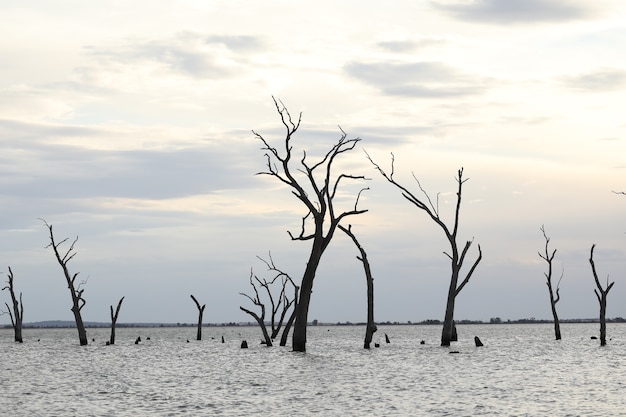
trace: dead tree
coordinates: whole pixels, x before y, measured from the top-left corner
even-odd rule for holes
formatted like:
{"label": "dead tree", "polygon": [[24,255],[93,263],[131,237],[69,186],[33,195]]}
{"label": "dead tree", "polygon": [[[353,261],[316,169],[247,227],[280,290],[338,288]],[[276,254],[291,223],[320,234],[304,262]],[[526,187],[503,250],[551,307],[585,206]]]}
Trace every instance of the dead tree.
{"label": "dead tree", "polygon": [[408,201],[427,214],[430,219],[442,229],[450,245],[451,253],[443,252],[451,261],[451,276],[448,293],[441,342],[441,346],[449,346],[451,341],[457,341],[456,328],[454,322],[454,312],[456,298],[469,281],[472,275],[482,258],[482,253],[480,245],[478,245],[478,256],[465,276],[459,283],[460,273],[468,251],[473,243],[473,239],[467,241],[463,247],[459,248],[457,237],[462,196],[462,188],[467,179],[463,179],[463,168],[458,170],[456,180],[457,184],[456,201],[454,220],[450,229],[440,217],[438,195],[435,206],[428,194],[422,187],[418,179],[413,175],[419,189],[424,194],[424,198],[419,198],[406,188],[398,183],[394,178],[394,154],[391,155],[391,171],[389,175],[366,154],[369,160],[385,179],[399,189],[401,193]]}
{"label": "dead tree", "polygon": [[[275,274],[271,281],[262,280],[261,284],[264,289],[271,304],[271,316],[270,320],[271,332],[271,339],[274,340],[279,333],[283,325],[284,320],[288,312],[292,310],[284,329],[279,346],[285,346],[290,329],[294,321],[298,295],[298,287],[289,275],[276,267],[270,253],[267,260],[257,256],[266,266],[267,270]],[[280,280],[281,285],[279,294],[275,297],[270,287]],[[290,299],[286,292],[289,283],[294,289],[294,298]]]}
{"label": "dead tree", "polygon": [[560,301],[559,286],[564,274],[562,273],[556,286],[556,290],[555,292],[552,284],[553,264],[553,260],[557,251],[555,248],[551,253],[549,250],[549,245],[550,239],[546,234],[544,225],[542,225],[540,229],[542,231],[545,241],[544,253],[538,252],[539,256],[544,260],[545,260],[548,266],[548,271],[543,273],[546,279],[546,284],[548,288],[552,313],[553,317],[555,336],[556,340],[561,340],[560,324],[556,308],[556,304]]}
{"label": "dead tree", "polygon": [[197,307],[198,311],[198,318],[197,333],[196,340],[200,341],[202,338],[202,329],[203,313],[205,309],[206,305],[207,304],[203,304],[201,307],[200,304],[194,296],[195,295],[191,295],[192,300],[193,300]]}
{"label": "dead tree", "polygon": [[266,327],[265,322],[265,317],[266,309],[265,305],[261,300],[257,286],[255,282],[262,286],[263,284],[259,278],[255,276],[251,269],[250,276],[250,283],[254,290],[254,297],[251,296],[244,293],[239,293],[249,299],[255,306],[259,307],[261,311],[260,315],[255,312],[244,307],[240,305],[240,309],[250,315],[256,320],[262,331],[263,335],[263,343],[268,347],[272,347],[272,341]]}
{"label": "dead tree", "polygon": [[121,306],[124,299],[124,297],[122,297],[119,301],[116,308],[114,313],[113,305],[110,306],[111,322],[111,332],[109,344],[114,346],[115,342],[115,334],[116,324]]}
{"label": "dead tree", "polygon": [[41,219],[49,231],[50,244],[47,245],[46,248],[51,247],[53,250],[56,258],[63,271],[72,300],[72,306],[71,310],[74,316],[79,337],[80,346],[88,344],[85,326],[82,319],[81,312],[86,303],[83,297],[84,289],[80,287],[86,282],[76,282],[79,273],[70,274],[68,268],[68,264],[76,254],[74,247],[79,237],[76,237],[67,250],[62,255],[59,251],[60,246],[68,240],[68,237],[57,243],[54,238],[52,225],[50,225],[43,219]]}
{"label": "dead tree", "polygon": [[346,133],[340,129],[341,136],[337,143],[317,162],[311,163],[307,160],[307,154],[304,150],[298,166],[292,159],[293,146],[291,142],[300,125],[302,113],[295,122],[285,106],[274,99],[276,109],[286,130],[283,151],[271,146],[263,136],[253,131],[256,138],[262,142],[262,148],[265,152],[267,170],[257,174],[270,175],[289,187],[297,199],[305,206],[307,213],[302,218],[301,231],[296,235],[289,233],[292,240],[311,241],[311,249],[301,283],[295,318],[292,345],[294,351],[306,352],[306,335],[308,315],[314,279],[321,259],[331,240],[340,221],[348,216],[362,214],[368,210],[357,210],[358,198],[353,208],[344,211],[335,209],[335,196],[342,180],[365,180],[365,177],[346,174],[333,175],[333,164],[338,156],[353,149],[361,138],[348,139]]}
{"label": "dead tree", "polygon": [[[288,312],[291,312],[281,338],[280,345],[285,347],[291,324],[293,322],[295,314],[295,307],[297,304],[298,288],[289,275],[276,267],[270,253],[269,260],[256,256],[267,266],[267,270],[275,274],[270,280],[258,278],[251,270],[250,283],[254,290],[254,297],[241,293],[261,309],[261,316],[241,306],[241,310],[251,315],[257,322],[262,329],[266,345],[267,342],[266,334],[272,342],[277,336],[280,332]],[[265,316],[267,310],[266,303],[262,300],[259,291],[261,291],[265,299],[269,300],[271,315],[269,319],[269,325],[272,333],[267,331],[267,327]],[[288,283],[294,288],[294,298],[291,300],[287,294]],[[281,285],[277,295],[275,289],[278,283]],[[268,346],[273,346],[271,341]]]}
{"label": "dead tree", "polygon": [[346,228],[340,224],[338,227],[351,238],[361,255],[356,257],[363,265],[366,279],[367,291],[367,317],[366,332],[364,342],[364,349],[370,349],[370,345],[374,334],[377,330],[377,327],[374,321],[374,283],[368,258],[366,253],[354,234],[351,229],[351,225]]}
{"label": "dead tree", "polygon": [[614,282],[609,283],[608,276],[607,277],[607,285],[605,289],[601,286],[596,270],[593,258],[593,254],[595,245],[594,243],[591,248],[590,258],[589,260],[596,285],[597,289],[593,289],[596,295],[600,306],[600,334],[601,346],[606,346],[606,304],[607,296],[610,290],[613,286]]}
{"label": "dead tree", "polygon": [[7,309],[7,313],[9,314],[12,326],[14,330],[14,338],[15,342],[23,343],[22,334],[23,306],[22,299],[22,294],[20,291],[19,300],[16,297],[14,289],[14,277],[10,265],[8,268],[8,277],[7,286],[3,287],[2,290],[8,290],[12,301],[12,308],[5,302]]}

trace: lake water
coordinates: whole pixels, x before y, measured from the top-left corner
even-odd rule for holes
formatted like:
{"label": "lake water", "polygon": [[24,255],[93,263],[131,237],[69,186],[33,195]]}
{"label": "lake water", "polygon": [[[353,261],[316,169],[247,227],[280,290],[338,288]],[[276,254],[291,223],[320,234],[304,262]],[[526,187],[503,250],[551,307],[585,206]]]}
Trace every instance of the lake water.
{"label": "lake water", "polygon": [[[260,345],[260,331],[253,327],[204,327],[202,341],[195,341],[195,328],[118,328],[116,346],[105,346],[109,329],[87,329],[91,345],[80,347],[75,329],[24,329],[24,344],[14,344],[12,329],[0,329],[0,414],[10,416],[292,416],[296,415],[353,416],[626,416],[626,324],[609,324],[607,334],[611,339],[604,348],[589,336],[598,335],[600,324],[562,324],[562,341],[553,341],[553,327],[549,324],[458,325],[459,341],[450,348],[439,347],[440,326],[380,326],[375,338],[381,348],[362,349],[364,328],[348,326],[309,327],[307,353],[295,353],[277,346],[270,348]],[[476,348],[472,340],[477,334],[486,346]],[[249,342],[250,349],[239,349],[243,338]],[[140,335],[144,341],[136,346],[133,341]],[[384,333],[389,335],[391,343],[385,344]]]}

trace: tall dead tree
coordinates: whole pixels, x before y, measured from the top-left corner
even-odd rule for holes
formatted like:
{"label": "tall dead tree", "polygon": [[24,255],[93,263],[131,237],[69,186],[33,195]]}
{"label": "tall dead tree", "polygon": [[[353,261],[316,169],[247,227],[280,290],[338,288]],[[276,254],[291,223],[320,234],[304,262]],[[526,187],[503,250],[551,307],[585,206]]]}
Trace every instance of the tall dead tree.
{"label": "tall dead tree", "polygon": [[197,333],[196,340],[200,341],[202,338],[202,329],[203,313],[205,309],[206,305],[207,304],[203,304],[201,307],[200,304],[194,295],[191,295],[191,297],[197,307],[198,311],[198,318]]}
{"label": "tall dead tree", "polygon": [[12,326],[14,330],[14,338],[15,342],[23,343],[22,332],[23,309],[22,294],[20,291],[19,300],[16,297],[14,289],[14,277],[10,265],[8,268],[8,277],[7,286],[3,287],[2,290],[8,290],[12,301],[12,308],[6,302],[7,312],[9,314]]}
{"label": "tall dead tree", "polygon": [[364,349],[370,349],[370,345],[374,334],[377,330],[377,327],[374,321],[374,283],[368,258],[366,253],[354,234],[351,229],[351,225],[346,228],[340,224],[338,227],[351,238],[361,255],[356,257],[363,265],[366,279],[367,291],[367,317],[366,332],[364,342]]}
{"label": "tall dead tree", "polygon": [[71,310],[74,316],[79,337],[80,346],[88,344],[85,326],[82,319],[81,310],[85,306],[86,302],[83,297],[84,289],[80,287],[86,282],[76,282],[79,273],[70,274],[68,267],[68,263],[73,259],[76,254],[74,247],[79,237],[76,237],[67,250],[62,254],[59,252],[60,246],[68,240],[68,237],[57,243],[54,237],[52,225],[48,224],[44,219],[41,219],[44,224],[48,228],[50,241],[46,248],[51,247],[59,264],[63,271],[72,300],[72,306]]}
{"label": "tall dead tree", "polygon": [[113,305],[110,306],[111,324],[111,332],[109,344],[111,345],[115,344],[115,333],[116,325],[120,310],[124,297],[122,297],[119,301],[115,310],[114,312]]}
{"label": "tall dead tree", "polygon": [[478,245],[478,256],[463,279],[459,283],[460,273],[468,251],[473,243],[473,239],[467,241],[461,249],[457,241],[463,185],[468,179],[463,179],[463,168],[458,170],[456,180],[457,184],[456,203],[453,222],[451,228],[440,218],[438,195],[435,206],[428,194],[422,187],[418,179],[413,175],[419,189],[424,194],[424,198],[419,198],[405,187],[398,183],[394,178],[394,154],[391,155],[391,171],[389,175],[366,154],[369,160],[385,179],[399,189],[403,197],[419,209],[425,212],[432,221],[442,229],[450,245],[451,253],[443,252],[451,261],[451,277],[448,292],[441,342],[441,346],[449,346],[451,341],[457,341],[454,319],[454,311],[456,298],[469,281],[472,275],[482,258],[482,253],[480,245]]}
{"label": "tall dead tree", "polygon": [[556,286],[556,290],[555,291],[552,284],[553,262],[557,250],[555,249],[550,253],[549,246],[550,239],[546,234],[544,225],[542,225],[540,229],[542,231],[545,241],[544,253],[538,252],[539,256],[548,264],[548,271],[543,273],[546,279],[546,284],[548,288],[552,313],[553,317],[555,336],[556,340],[561,340],[560,324],[556,308],[556,304],[560,301],[559,286],[563,277],[562,273]]}
{"label": "tall dead tree", "polygon": [[600,334],[601,346],[606,346],[606,306],[607,296],[610,290],[613,286],[614,282],[609,283],[608,276],[607,277],[607,285],[604,289],[600,283],[596,270],[595,265],[593,258],[593,255],[595,247],[594,243],[591,248],[589,261],[591,266],[592,270],[597,289],[593,289],[596,295],[600,306]]}
{"label": "tall dead tree", "polygon": [[348,216],[364,213],[368,210],[357,209],[358,196],[353,208],[339,211],[335,206],[335,197],[342,180],[365,180],[365,176],[357,176],[342,173],[336,176],[333,171],[333,164],[338,156],[353,149],[361,138],[348,139],[346,133],[340,129],[341,137],[321,159],[311,164],[307,159],[307,154],[304,150],[298,164],[292,160],[293,150],[292,139],[301,124],[302,112],[295,122],[285,106],[274,99],[275,106],[285,130],[284,150],[280,151],[274,147],[261,135],[253,131],[256,138],[262,142],[262,148],[265,152],[267,170],[257,174],[270,175],[289,187],[298,200],[305,206],[307,213],[302,218],[301,231],[296,235],[289,233],[292,240],[311,241],[311,249],[301,283],[292,339],[293,351],[306,351],[306,335],[308,315],[314,279],[321,259],[331,240],[340,221]]}

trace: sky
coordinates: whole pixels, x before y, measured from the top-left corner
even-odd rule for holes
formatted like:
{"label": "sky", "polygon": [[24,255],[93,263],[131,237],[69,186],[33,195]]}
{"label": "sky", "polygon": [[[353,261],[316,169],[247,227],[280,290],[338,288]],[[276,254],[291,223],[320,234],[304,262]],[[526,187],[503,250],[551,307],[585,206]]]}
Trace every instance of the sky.
{"label": "sky", "polygon": [[[418,181],[439,208],[442,219],[451,225],[454,213],[457,169],[465,170],[458,242],[473,241],[466,263],[474,262],[479,243],[484,256],[471,280],[458,297],[455,318],[468,320],[552,318],[544,274],[548,265],[537,254],[545,248],[543,224],[555,254],[555,281],[562,275],[558,308],[560,318],[597,318],[599,310],[589,260],[591,245],[596,244],[594,258],[601,282],[616,281],[608,296],[607,317],[626,317],[626,196],[615,192],[626,191],[626,4],[619,1],[536,0],[286,1],[27,1],[0,1],[0,205],[0,278],[4,284],[11,266],[16,291],[23,293],[24,321],[72,320],[70,296],[61,270],[52,253],[43,219],[52,225],[57,240],[78,238],[69,268],[84,284],[83,320],[109,322],[109,307],[125,296],[118,322],[196,322],[197,312],[191,293],[205,306],[205,323],[252,321],[239,307],[253,307],[241,293],[251,294],[250,275],[273,277],[259,257],[273,260],[276,266],[299,282],[308,257],[310,242],[291,241],[288,231],[298,234],[306,210],[285,185],[265,174],[265,155],[253,130],[283,150],[285,132],[271,97],[281,101],[295,118],[302,112],[301,128],[292,140],[295,165],[306,150],[307,160],[318,161],[342,136],[362,139],[355,148],[337,158],[336,172],[367,177],[339,190],[336,204],[350,209],[359,189],[366,186],[358,205],[368,213],[346,219],[368,255],[374,277],[376,322],[443,319],[450,272],[447,242],[441,230],[376,171],[364,153],[389,172],[393,152],[395,179],[420,196]],[[308,319],[325,322],[366,321],[365,277],[352,240],[338,232],[325,253],[316,277]],[[0,300],[9,301],[8,291],[2,291]],[[11,323],[5,313],[0,324]]]}

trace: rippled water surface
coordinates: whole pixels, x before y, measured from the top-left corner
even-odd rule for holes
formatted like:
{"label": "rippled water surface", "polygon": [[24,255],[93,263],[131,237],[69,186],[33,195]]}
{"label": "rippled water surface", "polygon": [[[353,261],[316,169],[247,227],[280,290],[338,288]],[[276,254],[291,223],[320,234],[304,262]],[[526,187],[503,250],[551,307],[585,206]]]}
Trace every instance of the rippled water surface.
{"label": "rippled water surface", "polygon": [[[105,346],[109,329],[87,329],[91,345],[80,347],[75,329],[24,329],[25,343],[15,344],[11,329],[0,330],[0,414],[12,416],[244,416],[252,415],[279,416],[307,415],[344,416],[626,416],[626,325],[608,324],[608,335],[611,339],[605,347],[589,337],[598,333],[599,324],[562,324],[563,341],[553,341],[552,325],[458,325],[460,340],[449,349],[438,346],[441,326],[380,326],[375,338],[381,348],[362,349],[364,327],[309,327],[307,353],[293,353],[289,348],[265,347],[259,344],[260,331],[253,327],[204,328],[203,341],[195,341],[195,328],[162,328],[118,329],[116,346]],[[486,346],[475,348],[473,340],[476,334]],[[248,340],[250,349],[239,349],[242,339]],[[133,341],[140,335],[144,341],[136,346]],[[384,343],[384,333],[389,335],[391,344]]]}

